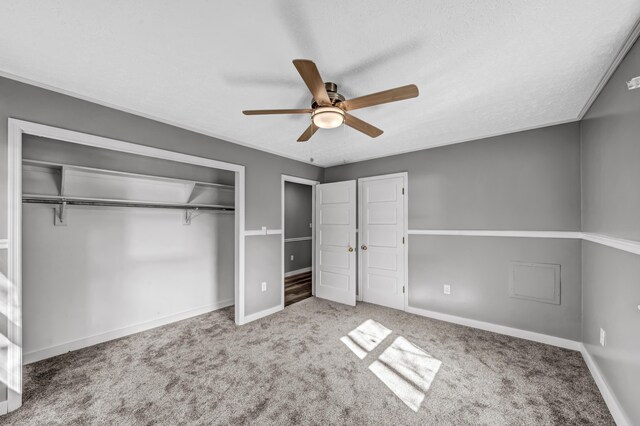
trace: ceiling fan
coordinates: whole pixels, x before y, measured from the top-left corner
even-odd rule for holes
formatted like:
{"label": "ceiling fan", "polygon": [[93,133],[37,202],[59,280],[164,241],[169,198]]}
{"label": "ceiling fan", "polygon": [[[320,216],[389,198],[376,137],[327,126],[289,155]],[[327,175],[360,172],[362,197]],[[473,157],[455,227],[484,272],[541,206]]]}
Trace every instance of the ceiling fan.
{"label": "ceiling fan", "polygon": [[244,115],[300,114],[310,114],[311,124],[296,141],[301,142],[308,141],[319,128],[331,129],[338,127],[343,123],[373,138],[380,136],[384,131],[348,113],[354,110],[412,98],[419,96],[418,88],[414,85],[409,85],[396,88],[347,100],[337,90],[337,84],[323,81],[315,64],[311,60],[295,59],[293,63],[313,96],[311,108],[303,109],[243,110]]}

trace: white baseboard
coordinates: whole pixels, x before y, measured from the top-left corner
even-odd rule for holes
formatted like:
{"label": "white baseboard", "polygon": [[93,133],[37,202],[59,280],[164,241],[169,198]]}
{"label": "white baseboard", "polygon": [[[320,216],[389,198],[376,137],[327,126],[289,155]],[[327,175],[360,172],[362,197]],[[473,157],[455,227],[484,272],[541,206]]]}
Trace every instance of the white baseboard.
{"label": "white baseboard", "polygon": [[233,305],[234,303],[233,299],[227,299],[216,303],[181,312],[145,322],[106,332],[96,335],[38,350],[23,354],[23,364],[28,364],[76,350],[130,335],[189,318],[210,312]]}
{"label": "white baseboard", "polygon": [[307,267],[305,268],[304,268],[292,271],[286,272],[284,276],[287,277],[288,277],[312,271],[312,267]]}
{"label": "white baseboard", "polygon": [[524,339],[559,347],[572,350],[579,351],[582,349],[582,342],[576,341],[524,330],[476,320],[456,316],[408,306],[405,311],[410,313],[435,319],[484,330],[496,333]]}
{"label": "white baseboard", "polygon": [[610,389],[599,368],[583,344],[582,346],[581,353],[594,379],[613,418],[618,426],[628,426],[632,424],[628,419],[626,415],[614,393]]}
{"label": "white baseboard", "polygon": [[245,315],[243,324],[247,324],[248,323],[281,311],[284,308],[280,305],[274,307],[263,310],[249,315]]}
{"label": "white baseboard", "polygon": [[1,402],[0,403],[0,415],[3,415],[8,413],[8,403],[7,401],[3,401]]}

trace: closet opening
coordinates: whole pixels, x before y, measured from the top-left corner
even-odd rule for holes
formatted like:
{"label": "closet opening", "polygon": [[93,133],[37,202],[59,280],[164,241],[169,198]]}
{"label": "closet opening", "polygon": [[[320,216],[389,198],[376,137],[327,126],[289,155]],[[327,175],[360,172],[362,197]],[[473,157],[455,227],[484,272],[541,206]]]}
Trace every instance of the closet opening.
{"label": "closet opening", "polygon": [[22,175],[22,213],[24,362],[29,363],[149,328],[234,304],[234,246],[228,242],[234,241],[234,172],[74,144],[25,134],[23,138]]}
{"label": "closet opening", "polygon": [[243,283],[244,279],[244,170],[243,166],[27,122],[9,119],[9,230],[7,288],[7,336],[11,343],[6,358],[8,412],[22,404],[23,365],[227,307],[229,320],[244,323]]}
{"label": "closet opening", "polygon": [[283,291],[282,300],[285,307],[311,297],[315,294],[314,282],[315,238],[314,232],[315,212],[315,186],[318,182],[306,179],[282,175],[282,226],[283,232],[282,249]]}

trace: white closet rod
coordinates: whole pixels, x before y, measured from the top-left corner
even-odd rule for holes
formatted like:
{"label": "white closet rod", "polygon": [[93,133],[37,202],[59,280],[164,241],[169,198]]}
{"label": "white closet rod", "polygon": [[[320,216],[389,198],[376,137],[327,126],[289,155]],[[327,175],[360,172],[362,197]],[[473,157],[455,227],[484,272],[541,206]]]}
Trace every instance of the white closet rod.
{"label": "white closet rod", "polygon": [[224,205],[195,204],[183,203],[174,203],[132,200],[95,198],[64,196],[42,195],[32,194],[23,194],[23,203],[54,204],[58,205],[64,203],[69,205],[105,206],[128,207],[162,208],[181,209],[215,210],[219,211],[235,211],[234,206]]}

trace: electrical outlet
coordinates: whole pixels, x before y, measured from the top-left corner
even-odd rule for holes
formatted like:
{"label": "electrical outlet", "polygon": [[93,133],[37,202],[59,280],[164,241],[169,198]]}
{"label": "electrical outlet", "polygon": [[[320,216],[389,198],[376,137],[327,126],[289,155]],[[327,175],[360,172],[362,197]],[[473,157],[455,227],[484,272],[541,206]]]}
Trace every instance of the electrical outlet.
{"label": "electrical outlet", "polygon": [[294,255],[291,255],[290,258],[291,261],[295,260],[294,259]]}
{"label": "electrical outlet", "polygon": [[446,295],[450,295],[451,293],[451,286],[446,284],[443,287],[444,294]]}
{"label": "electrical outlet", "polygon": [[606,344],[606,332],[601,327],[600,332],[600,343],[603,348]]}
{"label": "electrical outlet", "polygon": [[265,292],[267,289],[267,282],[262,282],[261,286],[262,292]]}

